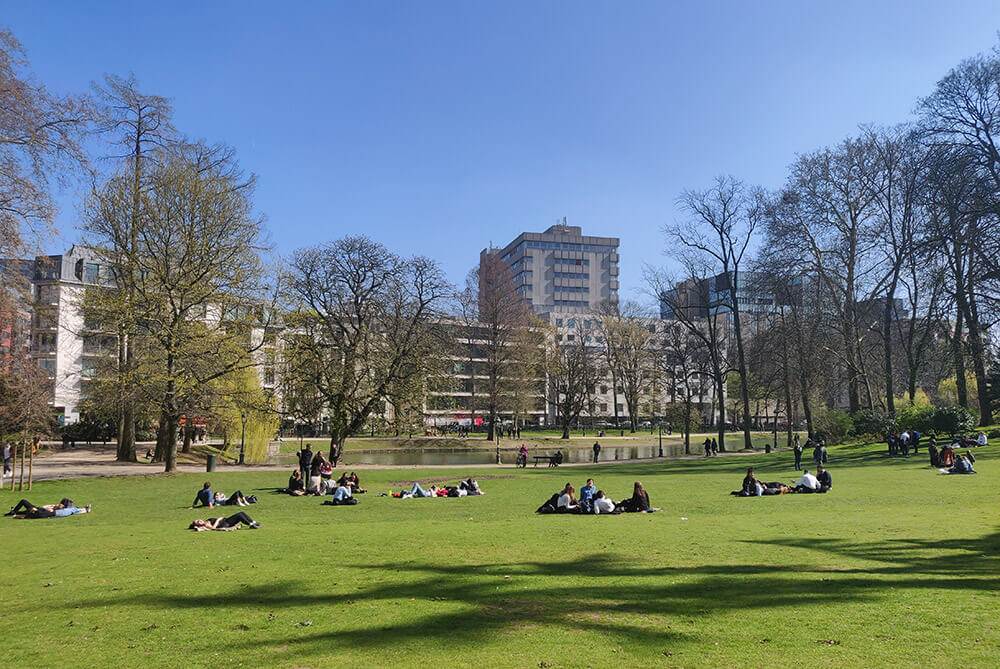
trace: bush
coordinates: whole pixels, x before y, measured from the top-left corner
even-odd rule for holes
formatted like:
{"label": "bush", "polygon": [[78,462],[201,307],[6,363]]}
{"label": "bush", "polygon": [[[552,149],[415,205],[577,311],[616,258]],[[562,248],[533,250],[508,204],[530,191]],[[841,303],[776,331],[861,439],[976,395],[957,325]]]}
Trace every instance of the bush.
{"label": "bush", "polygon": [[896,428],[896,420],[878,411],[868,410],[859,410],[853,416],[853,421],[854,433],[860,435],[875,435],[880,437],[885,434],[892,431]]}
{"label": "bush", "polygon": [[932,430],[932,417],[935,412],[935,408],[931,406],[925,406],[905,404],[898,409],[896,413],[896,427],[901,430],[914,429],[923,434]]}
{"label": "bush", "polygon": [[852,418],[848,413],[837,410],[831,410],[821,415],[815,420],[815,436],[832,444],[841,443],[854,434],[854,424]]}
{"label": "bush", "polygon": [[953,435],[970,431],[975,427],[976,420],[974,415],[969,409],[959,406],[950,406],[936,408],[931,416],[931,427],[937,432]]}
{"label": "bush", "polygon": [[1000,439],[1000,429],[992,429],[994,430],[990,430],[987,434],[988,439]]}

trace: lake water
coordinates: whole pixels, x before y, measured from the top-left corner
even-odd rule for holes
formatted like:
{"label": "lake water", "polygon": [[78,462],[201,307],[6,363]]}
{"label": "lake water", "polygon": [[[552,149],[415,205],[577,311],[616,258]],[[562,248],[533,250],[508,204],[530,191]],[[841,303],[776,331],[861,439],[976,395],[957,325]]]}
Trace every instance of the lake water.
{"label": "lake water", "polygon": [[[349,467],[353,464],[370,464],[392,466],[428,465],[433,466],[495,464],[495,451],[409,451],[391,450],[372,452],[357,452],[348,450],[342,464]],[[600,461],[607,462],[618,460],[647,459],[658,458],[659,448],[655,446],[603,446],[600,455]],[[593,457],[592,448],[563,448],[564,462],[591,462]],[[684,444],[663,444],[663,454],[666,458],[684,455]],[[553,455],[558,447],[550,449],[529,449],[528,467],[534,467],[534,456]],[[501,451],[501,457],[503,464],[514,464],[517,455],[516,451]],[[295,465],[294,455],[282,455],[275,460],[279,463],[285,463],[291,466]],[[540,462],[538,466],[542,467],[547,466],[547,462]],[[694,443],[691,451],[697,452]]]}

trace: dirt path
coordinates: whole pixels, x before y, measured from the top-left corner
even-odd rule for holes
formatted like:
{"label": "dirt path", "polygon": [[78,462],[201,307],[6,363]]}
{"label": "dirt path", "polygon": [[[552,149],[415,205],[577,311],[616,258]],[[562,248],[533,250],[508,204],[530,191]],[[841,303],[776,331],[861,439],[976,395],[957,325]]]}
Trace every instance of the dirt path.
{"label": "dirt path", "polygon": [[[40,481],[95,477],[148,475],[163,474],[163,463],[119,463],[115,461],[115,451],[113,447],[103,448],[80,448],[73,450],[60,450],[44,453],[36,457],[33,466],[33,481]],[[415,470],[428,469],[513,469],[512,464],[420,465],[380,465],[352,463],[348,460],[340,466],[358,470],[389,469],[410,469]],[[702,455],[692,455],[679,457],[636,460],[619,460],[604,462],[594,465],[590,463],[564,463],[561,467],[599,467],[622,464],[645,463],[659,461],[704,459]],[[282,465],[259,465],[245,466],[221,464],[216,467],[216,471],[226,472],[243,470],[288,472],[289,467]],[[179,472],[192,473],[205,472],[205,465],[198,463],[183,463],[179,465]],[[720,455],[729,457],[752,454],[745,452],[728,452]],[[20,470],[20,462],[15,473],[15,483]],[[4,479],[4,488],[8,488],[10,479]],[[27,477],[27,466],[25,466],[25,480]]]}

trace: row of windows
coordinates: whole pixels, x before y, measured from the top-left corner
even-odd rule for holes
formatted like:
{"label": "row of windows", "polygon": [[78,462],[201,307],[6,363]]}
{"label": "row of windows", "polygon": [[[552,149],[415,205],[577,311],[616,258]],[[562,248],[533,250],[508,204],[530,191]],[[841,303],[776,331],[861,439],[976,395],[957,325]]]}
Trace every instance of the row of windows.
{"label": "row of windows", "polygon": [[552,274],[555,278],[559,278],[580,279],[589,280],[589,273],[576,273],[570,272],[556,271]]}
{"label": "row of windows", "polygon": [[589,294],[589,287],[585,286],[580,287],[576,286],[556,286],[555,289],[557,292],[570,293],[578,293]]}
{"label": "row of windows", "polygon": [[533,272],[530,270],[525,270],[515,275],[514,279],[515,283],[521,283],[526,280],[530,281],[533,276]]}
{"label": "row of windows", "polygon": [[[576,318],[570,318],[565,321],[568,328],[572,328],[576,327]],[[591,329],[592,325],[593,325],[592,321],[588,319],[583,321],[584,329]],[[563,327],[564,321],[562,318],[556,318],[556,327]]]}
{"label": "row of windows", "polygon": [[589,267],[590,262],[589,259],[556,259],[555,264],[559,265],[560,264],[564,265],[577,266],[584,266]]}
{"label": "row of windows", "polygon": [[554,300],[554,306],[571,307],[581,307],[585,308],[589,306],[589,301],[565,300],[558,300]]}
{"label": "row of windows", "polygon": [[520,250],[522,246],[526,246],[530,248],[546,250],[563,250],[578,251],[603,254],[616,252],[618,248],[609,246],[578,243],[568,243],[535,241],[529,241],[519,244],[515,251]]}

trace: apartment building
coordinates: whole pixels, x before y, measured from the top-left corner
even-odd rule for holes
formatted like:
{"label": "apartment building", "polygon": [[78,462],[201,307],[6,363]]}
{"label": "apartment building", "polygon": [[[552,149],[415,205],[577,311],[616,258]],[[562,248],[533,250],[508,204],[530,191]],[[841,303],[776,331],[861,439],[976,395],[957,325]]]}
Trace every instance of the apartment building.
{"label": "apartment building", "polygon": [[515,287],[537,314],[548,314],[553,312],[586,313],[593,311],[603,302],[617,303],[619,286],[619,238],[582,235],[581,227],[567,225],[564,218],[563,223],[551,226],[542,233],[524,232],[503,248],[487,248],[480,253],[481,265],[488,256],[496,255],[509,265],[513,274]]}

